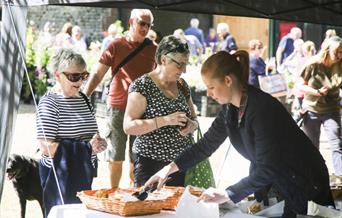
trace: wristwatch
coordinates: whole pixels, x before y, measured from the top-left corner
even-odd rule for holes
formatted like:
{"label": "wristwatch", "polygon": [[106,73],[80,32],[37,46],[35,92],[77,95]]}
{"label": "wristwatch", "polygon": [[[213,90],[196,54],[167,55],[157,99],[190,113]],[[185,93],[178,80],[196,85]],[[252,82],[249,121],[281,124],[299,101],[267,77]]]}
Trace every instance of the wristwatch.
{"label": "wristwatch", "polygon": [[318,88],[317,90],[316,90],[320,97],[321,95],[322,97],[322,94]]}

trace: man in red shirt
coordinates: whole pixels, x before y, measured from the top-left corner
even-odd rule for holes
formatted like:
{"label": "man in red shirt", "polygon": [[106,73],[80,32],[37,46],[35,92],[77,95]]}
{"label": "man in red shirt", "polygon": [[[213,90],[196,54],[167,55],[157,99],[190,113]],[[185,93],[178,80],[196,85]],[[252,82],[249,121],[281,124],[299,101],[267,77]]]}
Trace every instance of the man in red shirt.
{"label": "man in red shirt", "polygon": [[[122,164],[125,159],[125,152],[127,137],[123,130],[123,120],[127,99],[129,85],[137,78],[153,70],[156,66],[154,57],[156,49],[156,44],[152,43],[146,46],[122,67],[120,69],[111,82],[107,102],[108,114],[106,136],[108,147],[106,151],[105,157],[109,164],[111,185],[113,189],[119,186],[122,170]],[[104,51],[99,61],[99,65],[96,73],[92,75],[84,90],[89,97],[101,81],[110,67],[113,74],[115,68],[133,51],[143,42],[148,32],[153,24],[153,16],[150,10],[144,9],[133,9],[129,20],[130,28],[129,33],[125,36],[115,39]],[[133,166],[131,163],[130,168],[130,175],[132,181],[133,179]],[[132,138],[129,139],[130,149],[133,142]],[[131,162],[133,161],[131,156]]]}

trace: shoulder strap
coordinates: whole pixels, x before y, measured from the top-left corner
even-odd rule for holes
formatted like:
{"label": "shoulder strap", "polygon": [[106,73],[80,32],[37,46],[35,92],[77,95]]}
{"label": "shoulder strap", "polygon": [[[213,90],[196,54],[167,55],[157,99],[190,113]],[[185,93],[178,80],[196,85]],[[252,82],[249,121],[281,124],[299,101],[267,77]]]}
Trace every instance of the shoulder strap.
{"label": "shoulder strap", "polygon": [[133,51],[122,60],[121,63],[116,66],[113,72],[110,80],[108,84],[107,85],[109,91],[109,87],[114,77],[123,66],[127,63],[134,57],[145,47],[153,43],[152,42],[150,39],[146,38],[145,38],[143,42]]}
{"label": "shoulder strap", "polygon": [[95,115],[93,107],[91,105],[91,103],[90,103],[88,98],[84,93],[80,92],[79,93],[86,103],[91,113]]}
{"label": "shoulder strap", "polygon": [[187,87],[186,85],[186,81],[182,78],[181,77],[178,81],[180,85],[181,90],[185,96],[188,101],[190,97],[190,91]]}

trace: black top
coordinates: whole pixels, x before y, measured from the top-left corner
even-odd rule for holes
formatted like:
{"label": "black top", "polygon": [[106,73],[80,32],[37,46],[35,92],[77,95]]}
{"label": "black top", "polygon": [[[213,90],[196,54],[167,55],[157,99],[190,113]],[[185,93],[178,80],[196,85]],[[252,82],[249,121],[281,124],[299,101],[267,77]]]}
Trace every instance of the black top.
{"label": "black top", "polygon": [[242,180],[226,189],[231,200],[237,202],[268,185],[273,185],[287,201],[289,200],[290,207],[295,211],[300,212],[304,212],[307,204],[306,200],[312,200],[324,205],[333,205],[332,199],[329,187],[329,181],[328,172],[323,158],[319,152],[300,128],[296,124],[290,115],[278,100],[274,98],[270,95],[250,85],[247,92],[248,98],[246,108],[240,124],[238,126],[238,108],[232,105],[224,105],[220,112],[209,129],[198,143],[185,151],[182,155],[177,158],[175,162],[181,171],[186,169],[209,156],[229,137],[232,144],[238,152],[251,162],[250,174]]}

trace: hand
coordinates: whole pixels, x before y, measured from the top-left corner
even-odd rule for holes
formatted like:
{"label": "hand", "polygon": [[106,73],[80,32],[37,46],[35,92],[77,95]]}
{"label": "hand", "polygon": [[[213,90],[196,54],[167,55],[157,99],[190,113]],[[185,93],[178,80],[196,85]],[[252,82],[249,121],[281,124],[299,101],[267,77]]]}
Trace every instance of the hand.
{"label": "hand", "polygon": [[153,185],[153,184],[158,183],[157,188],[159,191],[168,179],[168,176],[173,173],[177,171],[178,171],[178,169],[177,165],[173,162],[168,165],[167,165],[151,177],[150,178],[144,185],[144,187],[154,186]]}
{"label": "hand", "polygon": [[96,133],[90,141],[90,143],[92,147],[92,149],[95,154],[99,153],[103,151],[107,148],[107,144],[106,140],[99,135],[99,133]]}
{"label": "hand", "polygon": [[198,130],[198,122],[194,120],[192,120],[189,118],[187,118],[187,122],[186,126],[181,128],[178,130],[179,132],[182,136],[187,136],[185,135],[192,134],[197,128]]}
{"label": "hand", "polygon": [[46,156],[52,158],[54,157],[57,150],[59,144],[57,143],[59,142],[55,142],[50,140],[39,140],[41,153]]}
{"label": "hand", "polygon": [[202,200],[207,203],[216,203],[221,204],[230,201],[230,197],[229,199],[227,192],[225,190],[221,190],[213,188],[208,188],[210,189],[205,190],[199,198],[198,201]]}
{"label": "hand", "polygon": [[179,126],[183,127],[186,126],[187,120],[188,119],[186,115],[186,113],[182,112],[177,112],[170,114],[164,117],[165,121],[166,119],[167,125],[172,125]]}
{"label": "hand", "polygon": [[323,87],[319,89],[318,90],[320,94],[320,96],[326,96],[328,92],[328,88],[327,87]]}

